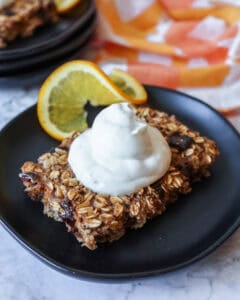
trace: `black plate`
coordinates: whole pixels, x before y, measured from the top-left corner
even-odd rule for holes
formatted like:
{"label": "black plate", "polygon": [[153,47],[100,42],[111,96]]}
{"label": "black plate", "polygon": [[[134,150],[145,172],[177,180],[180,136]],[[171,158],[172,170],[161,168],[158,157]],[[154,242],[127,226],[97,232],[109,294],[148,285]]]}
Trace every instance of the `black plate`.
{"label": "black plate", "polygon": [[43,68],[48,65],[53,63],[69,54],[78,49],[80,50],[81,48],[90,37],[95,30],[96,24],[96,16],[94,13],[91,17],[86,24],[87,25],[74,35],[70,40],[59,47],[53,49],[35,56],[27,57],[20,60],[14,61],[4,62],[0,63],[0,77],[13,74],[16,75],[18,72],[21,76],[24,72],[38,68]]}
{"label": "black plate", "polygon": [[49,24],[41,27],[37,29],[35,33],[31,36],[27,38],[22,39],[18,39],[9,44],[7,47],[0,50],[0,61],[16,59],[27,57],[34,54],[35,55],[42,52],[57,46],[63,43],[79,30],[87,21],[90,17],[95,11],[95,7],[92,0],[84,0],[75,12],[66,16],[61,18],[57,23],[53,24]]}
{"label": "black plate", "polygon": [[[67,233],[64,225],[56,222],[42,214],[42,205],[31,201],[24,193],[18,175],[20,166],[27,160],[35,160],[42,153],[57,145],[57,142],[53,140],[42,131],[36,118],[35,106],[29,109],[20,115],[4,128],[0,134],[0,212],[2,223],[7,230],[22,244],[38,257],[59,271],[81,278],[91,278],[96,280],[111,279],[126,279],[156,274],[182,267],[205,256],[218,246],[240,225],[240,203],[239,199],[240,191],[239,179],[240,163],[239,157],[240,149],[240,137],[236,130],[221,115],[204,103],[186,95],[166,89],[154,87],[147,87],[150,106],[176,115],[182,122],[205,135],[215,140],[220,148],[221,154],[213,168],[211,178],[195,185],[192,193],[183,197],[168,209],[165,214],[147,223],[141,230],[129,230],[125,236],[114,243],[100,246],[97,250],[91,251],[82,247],[71,234]],[[95,112],[91,111],[89,119],[93,119]]]}
{"label": "black plate", "polygon": [[15,73],[4,76],[0,76],[0,90],[8,88],[8,89],[15,88],[19,86],[37,86],[41,85],[44,80],[58,67],[67,62],[78,59],[86,59],[86,54],[89,49],[89,45],[88,45],[92,38],[92,34],[81,46],[79,49],[79,47],[58,60],[52,61],[44,67],[40,65],[39,67],[32,68],[27,71],[19,73],[15,72]]}

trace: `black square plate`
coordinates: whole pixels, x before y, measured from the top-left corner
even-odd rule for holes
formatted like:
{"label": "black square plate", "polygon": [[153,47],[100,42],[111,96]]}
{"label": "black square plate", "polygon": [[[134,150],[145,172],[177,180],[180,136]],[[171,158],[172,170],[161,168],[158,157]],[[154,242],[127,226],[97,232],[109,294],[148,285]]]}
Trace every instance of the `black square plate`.
{"label": "black square plate", "polygon": [[33,71],[38,72],[44,68],[52,65],[66,57],[71,56],[72,52],[80,51],[83,46],[87,43],[93,35],[95,31],[96,25],[96,14],[93,14],[87,21],[84,26],[79,29],[74,36],[73,36],[59,47],[54,48],[42,53],[39,55],[35,55],[20,59],[16,60],[7,61],[0,63],[0,79],[5,76],[13,76],[11,75],[22,77],[28,73]]}
{"label": "black square plate", "polygon": [[[91,251],[81,246],[71,234],[67,233],[65,226],[43,215],[41,203],[32,202],[23,192],[23,187],[18,177],[20,166],[27,160],[36,160],[39,155],[58,144],[43,132],[38,123],[36,116],[36,106],[32,107],[17,117],[0,132],[0,217],[3,225],[16,239],[38,257],[53,267],[60,271],[79,278],[102,280],[126,279],[151,275],[173,270],[193,262],[208,254],[218,246],[240,225],[240,186],[239,182],[240,164],[239,156],[240,150],[240,137],[236,130],[216,111],[202,102],[184,94],[166,89],[148,86],[149,106],[176,115],[178,119],[191,128],[216,141],[221,153],[212,170],[212,176],[208,179],[195,185],[191,194],[182,197],[173,205],[169,207],[166,213],[147,223],[141,230],[129,230],[123,238],[110,244],[101,245],[97,250]],[[91,111],[88,119],[93,119],[97,111]]]}
{"label": "black square plate", "polygon": [[38,28],[31,37],[23,38],[19,38],[12,42],[5,48],[0,49],[0,62],[6,63],[12,60],[19,63],[19,59],[25,58],[28,59],[32,55],[40,55],[40,53],[45,52],[62,44],[68,40],[81,29],[95,12],[96,11],[95,6],[93,0],[83,0],[78,7],[72,13],[65,16],[62,16],[58,22],[51,24],[47,24]]}

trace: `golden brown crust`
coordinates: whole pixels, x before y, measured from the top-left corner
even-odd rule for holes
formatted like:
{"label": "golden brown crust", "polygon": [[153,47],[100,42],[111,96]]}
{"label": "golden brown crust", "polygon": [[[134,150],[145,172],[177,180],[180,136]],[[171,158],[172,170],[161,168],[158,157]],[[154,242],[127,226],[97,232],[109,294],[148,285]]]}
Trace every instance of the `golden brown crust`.
{"label": "golden brown crust", "polygon": [[38,163],[26,162],[22,167],[22,172],[20,176],[26,188],[25,190],[33,200],[42,200],[44,207],[44,213],[58,221],[64,221],[69,231],[73,232],[77,239],[90,249],[95,249],[98,243],[114,241],[124,235],[127,228],[138,228],[143,226],[147,220],[161,214],[166,210],[166,206],[176,200],[179,194],[185,194],[190,192],[192,188],[192,183],[204,177],[209,176],[209,168],[213,163],[218,154],[218,150],[214,141],[201,136],[181,123],[173,116],[145,107],[138,107],[135,112],[139,117],[145,120],[151,125],[161,130],[171,147],[172,157],[171,165],[167,173],[158,181],[152,185],[144,188],[137,192],[127,196],[113,197],[94,193],[77,181],[67,161],[68,150],[76,135],[64,140],[58,148],[52,153],[46,153],[39,157]]}
{"label": "golden brown crust", "polygon": [[10,5],[0,10],[0,48],[4,47],[11,41],[19,37],[24,37],[32,35],[36,28],[48,22],[53,22],[57,21],[58,17],[56,9],[53,0],[16,0]]}

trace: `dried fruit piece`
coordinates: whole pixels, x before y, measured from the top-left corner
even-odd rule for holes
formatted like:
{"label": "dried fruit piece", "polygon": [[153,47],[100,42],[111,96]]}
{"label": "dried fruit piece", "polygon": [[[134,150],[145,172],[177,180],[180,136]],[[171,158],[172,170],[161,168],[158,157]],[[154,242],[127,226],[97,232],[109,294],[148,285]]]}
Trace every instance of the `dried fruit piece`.
{"label": "dried fruit piece", "polygon": [[183,151],[190,147],[193,141],[194,140],[190,137],[186,135],[181,135],[177,133],[174,133],[169,139],[169,145],[172,147],[174,147],[181,151]]}
{"label": "dried fruit piece", "polygon": [[72,208],[69,201],[68,200],[64,200],[61,202],[61,206],[63,210],[63,212],[61,213],[61,217],[64,221],[68,222],[70,221],[74,221],[73,213]]}

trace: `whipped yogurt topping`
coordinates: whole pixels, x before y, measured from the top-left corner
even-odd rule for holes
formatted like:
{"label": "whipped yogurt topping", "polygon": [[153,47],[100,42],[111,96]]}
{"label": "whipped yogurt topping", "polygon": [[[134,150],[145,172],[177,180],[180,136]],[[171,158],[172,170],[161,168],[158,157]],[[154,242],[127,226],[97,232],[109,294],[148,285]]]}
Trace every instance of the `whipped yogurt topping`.
{"label": "whipped yogurt topping", "polygon": [[97,116],[93,124],[92,128],[85,131],[74,140],[70,148],[68,159],[70,165],[77,179],[87,187],[93,191],[98,193],[116,196],[125,195],[138,191],[141,188],[153,183],[164,175],[168,169],[171,161],[171,151],[166,141],[159,130],[150,126],[136,117],[131,107],[128,103],[122,103],[118,104],[114,104],[101,111]]}
{"label": "whipped yogurt topping", "polygon": [[13,0],[0,0],[0,9],[1,9],[13,3],[15,1]]}

